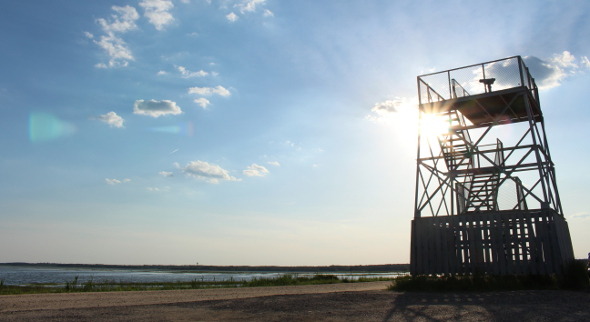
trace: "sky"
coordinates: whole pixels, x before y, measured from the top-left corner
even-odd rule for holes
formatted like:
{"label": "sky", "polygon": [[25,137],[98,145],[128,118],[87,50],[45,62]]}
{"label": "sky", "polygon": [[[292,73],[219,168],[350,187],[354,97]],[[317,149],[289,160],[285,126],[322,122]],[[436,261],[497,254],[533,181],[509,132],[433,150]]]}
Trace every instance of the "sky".
{"label": "sky", "polygon": [[576,258],[585,258],[590,250],[590,209],[586,200],[590,175],[587,170],[590,111],[587,96],[590,80],[590,1],[517,1],[245,0],[115,0],[93,1],[59,0],[0,0],[0,236],[0,262],[35,262],[104,264],[245,265],[362,265],[409,262],[411,221],[413,216],[417,141],[417,75],[519,55],[524,57],[540,87],[540,98],[565,216],[569,224]]}

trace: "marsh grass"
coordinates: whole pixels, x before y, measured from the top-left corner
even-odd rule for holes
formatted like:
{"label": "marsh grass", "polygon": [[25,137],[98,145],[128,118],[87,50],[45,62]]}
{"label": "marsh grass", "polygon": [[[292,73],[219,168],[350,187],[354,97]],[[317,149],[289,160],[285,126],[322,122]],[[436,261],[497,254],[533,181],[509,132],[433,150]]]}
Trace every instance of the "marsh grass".
{"label": "marsh grass", "polygon": [[265,278],[255,279],[248,281],[244,282],[243,286],[248,287],[271,286],[303,285],[326,284],[340,283],[345,280],[340,280],[337,276],[333,275],[315,275],[311,277],[301,277],[296,275],[286,274],[275,278]]}
{"label": "marsh grass", "polygon": [[207,281],[195,279],[187,282],[146,282],[138,283],[109,281],[96,283],[92,280],[83,283],[79,283],[77,276],[71,281],[66,282],[62,287],[49,284],[45,285],[41,284],[21,286],[12,286],[4,285],[3,280],[0,286],[0,295],[48,293],[89,292],[135,291],[160,290],[174,290],[193,289],[216,288],[249,287],[303,285],[363,282],[378,281],[390,281],[393,279],[387,278],[359,278],[358,280],[340,279],[334,275],[326,275],[320,274],[312,276],[299,276],[291,274],[287,274],[273,278],[258,278],[248,281],[236,281],[232,278],[224,281]]}

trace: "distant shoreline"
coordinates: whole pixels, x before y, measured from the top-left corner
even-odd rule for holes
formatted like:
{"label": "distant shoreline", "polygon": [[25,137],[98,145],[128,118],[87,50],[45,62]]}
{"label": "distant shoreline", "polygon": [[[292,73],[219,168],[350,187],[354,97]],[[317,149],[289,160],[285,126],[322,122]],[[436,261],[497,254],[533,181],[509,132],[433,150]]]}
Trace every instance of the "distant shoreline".
{"label": "distant shoreline", "polygon": [[409,271],[409,264],[393,264],[371,265],[341,265],[319,266],[256,266],[240,265],[232,266],[210,265],[121,265],[99,264],[74,264],[52,263],[38,263],[10,262],[8,263],[0,263],[0,266],[23,266],[30,267],[75,268],[98,269],[123,269],[140,270],[144,269],[155,270],[178,271],[211,272],[304,272],[308,273],[321,272],[347,272],[351,273],[360,272],[364,273],[371,272],[377,273],[384,272],[396,272],[400,271],[405,272]]}

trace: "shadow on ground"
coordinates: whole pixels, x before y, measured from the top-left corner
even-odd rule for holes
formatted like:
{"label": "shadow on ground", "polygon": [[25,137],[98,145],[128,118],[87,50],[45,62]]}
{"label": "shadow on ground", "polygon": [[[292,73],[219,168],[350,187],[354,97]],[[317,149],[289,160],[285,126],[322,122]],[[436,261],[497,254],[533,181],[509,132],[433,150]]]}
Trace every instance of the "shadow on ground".
{"label": "shadow on ground", "polygon": [[191,321],[199,320],[218,321],[450,321],[590,321],[590,292],[556,291],[540,291],[437,293],[415,292],[406,293],[386,291],[368,291],[366,292],[347,292],[318,294],[271,296],[241,299],[201,301],[183,303],[98,307],[91,308],[26,310],[17,312],[4,312],[0,317],[0,321],[26,321],[30,320],[61,321]]}
{"label": "shadow on ground", "polygon": [[[218,301],[209,304],[209,309],[228,312],[242,312],[246,318],[279,321],[291,320],[328,321],[352,320],[363,321],[445,321],[452,320],[481,321],[577,321],[590,320],[590,310],[587,305],[590,301],[590,292],[550,291],[479,292],[451,293],[405,293],[376,291],[374,292],[360,292],[302,295],[280,296],[240,300]],[[186,306],[200,306],[198,302]]]}

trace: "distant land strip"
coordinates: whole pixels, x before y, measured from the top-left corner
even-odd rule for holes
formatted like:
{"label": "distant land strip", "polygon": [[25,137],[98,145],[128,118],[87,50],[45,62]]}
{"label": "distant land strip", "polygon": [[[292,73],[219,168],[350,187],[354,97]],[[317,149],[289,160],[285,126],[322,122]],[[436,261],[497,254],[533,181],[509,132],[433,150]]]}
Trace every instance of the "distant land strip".
{"label": "distant land strip", "polygon": [[206,265],[119,265],[97,264],[73,264],[51,263],[35,263],[11,262],[9,263],[0,263],[0,265],[7,266],[18,266],[58,268],[74,268],[97,269],[145,270],[182,271],[207,272],[298,272],[313,273],[318,272],[357,273],[355,272],[364,273],[408,272],[410,264],[393,264],[371,265],[341,265],[319,266],[228,266]]}

